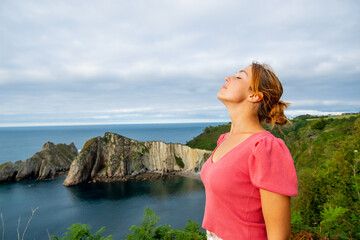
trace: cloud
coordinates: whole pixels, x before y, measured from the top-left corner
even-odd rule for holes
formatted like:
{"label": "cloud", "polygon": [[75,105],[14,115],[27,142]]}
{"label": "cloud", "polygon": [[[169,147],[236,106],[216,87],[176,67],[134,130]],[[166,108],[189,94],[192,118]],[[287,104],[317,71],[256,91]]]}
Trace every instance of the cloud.
{"label": "cloud", "polygon": [[335,112],[358,111],[360,98],[357,93],[360,88],[360,25],[360,4],[356,1],[274,1],[270,2],[256,1],[181,1],[94,1],[90,4],[85,1],[21,1],[2,1],[0,11],[0,45],[0,120],[2,124],[21,123],[101,121],[180,121],[228,119],[227,111],[216,98],[216,94],[227,76],[250,64],[254,60],[269,63],[278,75],[284,86],[283,99],[293,102],[292,109],[296,112],[304,111]]}

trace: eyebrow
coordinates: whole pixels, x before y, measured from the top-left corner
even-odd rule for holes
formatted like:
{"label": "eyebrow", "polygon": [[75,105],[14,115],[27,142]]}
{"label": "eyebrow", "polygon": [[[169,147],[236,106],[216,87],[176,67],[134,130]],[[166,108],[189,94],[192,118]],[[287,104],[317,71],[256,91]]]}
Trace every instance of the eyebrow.
{"label": "eyebrow", "polygon": [[243,70],[241,70],[237,73],[239,73],[243,72],[244,73],[248,76],[247,72]]}

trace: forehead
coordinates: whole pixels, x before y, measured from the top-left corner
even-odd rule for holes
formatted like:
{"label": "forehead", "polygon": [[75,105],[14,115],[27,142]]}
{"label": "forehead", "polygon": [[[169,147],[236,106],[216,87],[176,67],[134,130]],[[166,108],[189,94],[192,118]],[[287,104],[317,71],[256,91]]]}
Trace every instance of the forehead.
{"label": "forehead", "polygon": [[237,72],[239,73],[236,74],[240,74],[238,75],[243,74],[247,76],[250,76],[251,72],[251,66],[250,66],[248,67],[247,67]]}

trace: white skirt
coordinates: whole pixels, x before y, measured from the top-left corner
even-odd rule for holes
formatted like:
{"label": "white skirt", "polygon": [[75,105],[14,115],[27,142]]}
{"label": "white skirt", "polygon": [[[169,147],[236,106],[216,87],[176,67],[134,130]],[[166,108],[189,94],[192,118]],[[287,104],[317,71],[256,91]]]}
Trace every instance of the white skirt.
{"label": "white skirt", "polygon": [[206,230],[207,234],[207,240],[223,240],[217,236],[213,233],[209,232],[211,231]]}

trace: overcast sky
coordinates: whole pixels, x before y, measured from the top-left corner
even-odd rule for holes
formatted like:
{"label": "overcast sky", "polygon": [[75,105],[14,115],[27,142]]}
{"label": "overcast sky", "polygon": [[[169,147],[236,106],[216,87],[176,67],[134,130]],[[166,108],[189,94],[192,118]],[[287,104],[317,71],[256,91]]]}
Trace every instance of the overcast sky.
{"label": "overcast sky", "polygon": [[253,60],[270,64],[283,84],[284,92],[281,100],[293,103],[285,113],[290,117],[308,113],[318,115],[360,111],[360,1],[312,1],[298,1],[182,0],[84,1],[28,0],[0,0],[0,126],[56,124],[175,122],[230,121],[226,109],[216,96],[226,77],[249,65]]}

